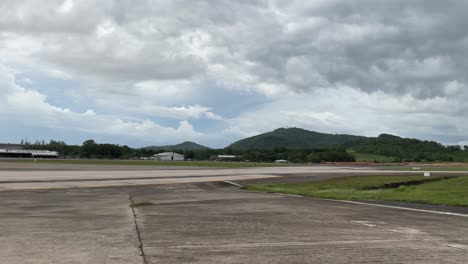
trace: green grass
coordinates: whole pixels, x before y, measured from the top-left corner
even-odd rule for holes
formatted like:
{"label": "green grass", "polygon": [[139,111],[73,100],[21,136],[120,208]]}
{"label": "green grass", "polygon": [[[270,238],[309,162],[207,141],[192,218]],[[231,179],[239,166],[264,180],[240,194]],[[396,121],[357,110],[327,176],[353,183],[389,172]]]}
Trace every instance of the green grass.
{"label": "green grass", "polygon": [[[48,159],[44,160],[38,159],[36,163],[59,164],[83,164],[106,165],[132,165],[139,166],[137,165],[156,166],[185,166],[208,167],[238,168],[247,167],[275,167],[294,166],[290,164],[267,163],[233,162],[226,162],[204,161],[158,161],[142,160],[144,161],[136,160],[76,160],[72,159],[68,160],[64,159],[56,159],[58,160]],[[35,161],[31,159],[5,159],[0,161],[1,162],[33,163]]]}
{"label": "green grass", "polygon": [[[453,166],[448,165],[447,167],[446,165],[440,166],[428,166],[426,165],[422,166],[416,165],[412,165],[414,166],[389,166],[381,167],[382,170],[387,170],[408,171],[468,171],[468,166],[453,165]],[[415,168],[420,168],[418,169],[413,169]]]}
{"label": "green grass", "polygon": [[[347,177],[300,183],[257,185],[249,185],[246,189],[260,191],[294,194],[313,197],[344,200],[365,200],[370,201],[386,200],[412,202],[460,206],[468,206],[468,176],[461,176],[448,179],[442,179],[439,181],[424,183],[412,186],[406,185],[402,185],[397,188],[386,189],[381,187],[386,184],[423,180],[428,178],[420,176],[356,176],[352,177]],[[368,188],[378,188],[370,190]]]}

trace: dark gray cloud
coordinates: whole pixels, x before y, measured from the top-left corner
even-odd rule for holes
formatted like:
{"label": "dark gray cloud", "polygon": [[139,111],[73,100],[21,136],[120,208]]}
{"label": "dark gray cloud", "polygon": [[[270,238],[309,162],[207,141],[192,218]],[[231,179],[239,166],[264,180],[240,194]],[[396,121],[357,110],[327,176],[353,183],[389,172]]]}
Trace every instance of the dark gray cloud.
{"label": "dark gray cloud", "polygon": [[[466,30],[468,23],[468,17],[463,14],[468,7],[468,1],[451,1],[447,2],[433,1],[330,1],[330,3],[317,6],[305,7],[300,3],[293,7],[285,7],[288,24],[282,24],[283,33],[277,38],[268,38],[263,48],[251,52],[249,58],[259,63],[260,67],[274,68],[278,81],[290,84],[292,88],[303,90],[316,88],[315,80],[325,80],[328,85],[346,85],[371,92],[378,90],[399,94],[409,93],[422,98],[443,96],[446,83],[451,81],[466,82],[468,34]],[[308,72],[311,79],[300,82],[292,82],[287,78],[295,72],[306,78]],[[292,61],[298,67],[293,67],[290,72],[288,66]]]}
{"label": "dark gray cloud", "polygon": [[[0,26],[4,31],[40,33],[46,47],[36,55],[42,60],[74,72],[99,77],[138,81],[153,79],[184,79],[199,78],[218,79],[210,69],[220,65],[228,66],[226,75],[249,75],[250,82],[239,85],[254,86],[263,83],[285,87],[290,90],[305,91],[321,87],[348,86],[370,92],[378,90],[398,94],[409,93],[420,98],[430,98],[436,96],[445,96],[444,89],[448,82],[457,81],[464,86],[467,81],[465,75],[467,69],[468,19],[464,12],[468,9],[468,2],[464,1],[287,1],[141,1],[137,4],[133,1],[61,1],[57,0],[44,3],[35,1],[3,1],[1,8],[7,11],[0,21]],[[234,76],[232,82],[239,82]]]}

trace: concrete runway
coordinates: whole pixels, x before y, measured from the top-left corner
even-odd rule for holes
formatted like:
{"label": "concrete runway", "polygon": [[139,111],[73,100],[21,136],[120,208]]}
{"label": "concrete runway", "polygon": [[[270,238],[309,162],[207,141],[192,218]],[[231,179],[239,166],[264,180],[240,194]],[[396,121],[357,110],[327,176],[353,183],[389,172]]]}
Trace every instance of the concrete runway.
{"label": "concrete runway", "polygon": [[[0,191],[9,190],[45,189],[88,187],[124,186],[139,185],[185,183],[223,181],[243,181],[248,180],[281,177],[292,175],[301,175],[322,177],[326,175],[331,178],[343,175],[386,174],[422,174],[422,171],[384,171],[369,167],[313,166],[275,167],[245,168],[228,169],[165,167],[159,168],[155,166],[140,168],[138,166],[104,165],[104,168],[96,167],[101,165],[50,164],[29,164],[0,162]],[[455,172],[436,172],[440,174],[467,174],[468,172]],[[35,165],[38,165],[38,170],[33,170]]]}
{"label": "concrete runway", "polygon": [[[120,264],[163,263],[195,263],[199,264],[222,263],[294,264],[311,263],[468,263],[468,217],[463,217],[402,210],[283,195],[250,192],[222,183],[191,183],[147,186],[4,191],[0,193],[0,222],[2,229],[0,236],[0,258],[2,264],[107,263]],[[150,205],[129,208],[131,201]]]}
{"label": "concrete runway", "polygon": [[[249,192],[225,183],[222,181],[249,182],[276,182],[314,180],[343,176],[370,174],[406,174],[423,172],[379,171],[372,168],[321,166],[229,169],[184,168],[177,167],[151,168],[111,166],[102,167],[41,165],[36,171],[32,166],[24,168],[17,164],[0,163],[0,264],[106,263],[121,264],[144,263],[260,263],[285,263],[468,263],[468,215],[460,214],[448,215],[290,196],[286,195]],[[148,205],[130,208],[131,203]]]}

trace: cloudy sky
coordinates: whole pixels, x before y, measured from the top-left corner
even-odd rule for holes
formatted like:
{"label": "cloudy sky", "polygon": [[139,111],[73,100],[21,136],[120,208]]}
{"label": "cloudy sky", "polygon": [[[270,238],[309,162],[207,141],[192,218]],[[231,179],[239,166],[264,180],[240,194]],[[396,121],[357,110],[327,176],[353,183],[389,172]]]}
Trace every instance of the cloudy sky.
{"label": "cloudy sky", "polygon": [[282,127],[299,127],[322,132],[355,134],[373,136],[383,133],[434,140],[449,144],[468,142],[468,15],[468,1],[410,0],[325,0],[295,1],[241,0],[237,1],[125,0],[1,0],[0,8],[0,142],[18,142],[25,137],[31,141],[55,139],[77,144],[91,138],[97,141],[140,146],[178,143],[187,139],[213,147],[223,147],[238,139]]}

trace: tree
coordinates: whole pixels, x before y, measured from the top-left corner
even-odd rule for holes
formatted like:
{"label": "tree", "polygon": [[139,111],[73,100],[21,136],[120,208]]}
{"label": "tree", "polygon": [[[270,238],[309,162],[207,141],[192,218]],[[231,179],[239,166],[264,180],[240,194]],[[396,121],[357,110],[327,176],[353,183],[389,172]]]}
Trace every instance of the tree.
{"label": "tree", "polygon": [[97,154],[98,146],[94,140],[90,139],[91,140],[85,140],[87,141],[83,142],[81,149],[81,155],[85,157],[93,157],[97,156]]}
{"label": "tree", "polygon": [[90,139],[85,141],[81,144],[84,146],[85,145],[93,145],[97,143],[92,139]]}
{"label": "tree", "polygon": [[192,150],[188,150],[186,151],[185,151],[184,155],[186,160],[187,159],[193,160],[195,156],[195,152]]}
{"label": "tree", "polygon": [[320,163],[321,161],[320,157],[315,153],[310,153],[306,158],[308,162],[316,163]]}

